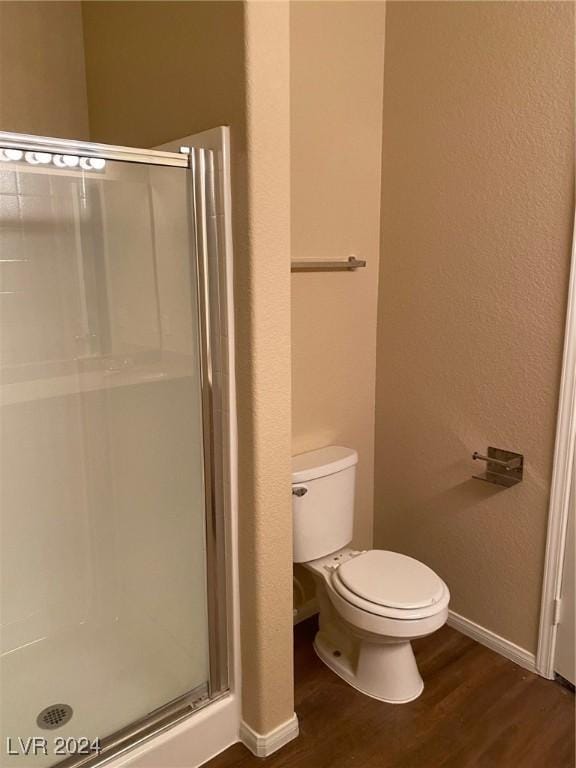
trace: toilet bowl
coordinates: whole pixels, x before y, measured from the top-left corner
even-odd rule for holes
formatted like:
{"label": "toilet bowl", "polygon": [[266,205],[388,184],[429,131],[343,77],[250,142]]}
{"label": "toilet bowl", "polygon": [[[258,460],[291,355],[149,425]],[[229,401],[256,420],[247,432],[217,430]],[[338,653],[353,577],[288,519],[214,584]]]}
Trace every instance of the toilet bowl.
{"label": "toilet bowl", "polygon": [[314,641],[315,652],[329,668],[353,687],[371,697],[387,703],[407,703],[421,695],[423,684],[411,645],[411,640],[433,633],[447,621],[449,597],[448,587],[428,566],[403,554],[382,550],[359,551],[349,547],[352,536],[355,474],[357,455],[352,449],[339,446],[329,447],[293,457],[294,561],[302,564],[314,576],[319,607],[319,630]]}

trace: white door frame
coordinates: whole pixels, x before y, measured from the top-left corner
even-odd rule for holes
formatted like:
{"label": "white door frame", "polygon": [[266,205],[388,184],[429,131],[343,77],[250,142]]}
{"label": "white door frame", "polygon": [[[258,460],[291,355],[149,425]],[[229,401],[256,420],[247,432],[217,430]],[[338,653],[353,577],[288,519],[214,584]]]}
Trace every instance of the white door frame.
{"label": "white door frame", "polygon": [[555,449],[549,511],[538,646],[536,664],[537,671],[546,678],[554,678],[556,635],[567,525],[576,436],[576,214],[575,216],[564,346],[563,363],[560,390]]}

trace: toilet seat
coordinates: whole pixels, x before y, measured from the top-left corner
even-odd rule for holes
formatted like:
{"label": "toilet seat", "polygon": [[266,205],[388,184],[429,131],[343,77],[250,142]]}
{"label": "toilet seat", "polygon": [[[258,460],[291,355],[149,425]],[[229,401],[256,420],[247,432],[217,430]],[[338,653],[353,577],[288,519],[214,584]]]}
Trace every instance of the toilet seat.
{"label": "toilet seat", "polygon": [[381,550],[372,550],[346,560],[331,572],[330,584],[340,597],[356,607],[373,614],[385,617],[404,620],[413,620],[432,616],[443,610],[448,604],[450,596],[447,586],[429,567],[415,559],[398,553]]}

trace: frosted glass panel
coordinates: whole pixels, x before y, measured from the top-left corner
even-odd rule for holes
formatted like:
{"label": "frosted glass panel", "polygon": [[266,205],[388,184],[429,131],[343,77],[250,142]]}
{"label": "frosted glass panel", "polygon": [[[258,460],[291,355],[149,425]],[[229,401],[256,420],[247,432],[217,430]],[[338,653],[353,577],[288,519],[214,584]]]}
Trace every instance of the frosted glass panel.
{"label": "frosted glass panel", "polygon": [[[103,171],[44,169],[17,163],[0,163],[0,606],[2,767],[54,765],[64,758],[51,754],[55,736],[103,738],[192,690],[204,687],[208,679],[205,532],[197,315],[187,169],[108,161]],[[43,709],[60,703],[71,707],[73,717],[55,730],[43,730],[36,720]],[[49,754],[22,754],[29,736],[46,739]]]}

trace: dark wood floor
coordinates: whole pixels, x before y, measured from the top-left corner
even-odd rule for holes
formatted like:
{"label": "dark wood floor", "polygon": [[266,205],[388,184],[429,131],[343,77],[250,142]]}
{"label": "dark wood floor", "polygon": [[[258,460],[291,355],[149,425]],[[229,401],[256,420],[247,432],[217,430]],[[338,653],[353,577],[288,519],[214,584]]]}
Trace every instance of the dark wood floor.
{"label": "dark wood floor", "polygon": [[[413,644],[426,689],[416,702],[402,705],[383,704],[358,693],[326,668],[315,656],[312,646],[316,620],[312,618],[295,629],[295,708],[300,724],[300,737],[264,761],[267,768],[572,768],[575,764],[574,741],[574,694],[558,684],[532,674],[448,627]],[[262,765],[262,760],[251,755],[244,746],[237,744],[206,764],[206,768],[250,768]]]}

